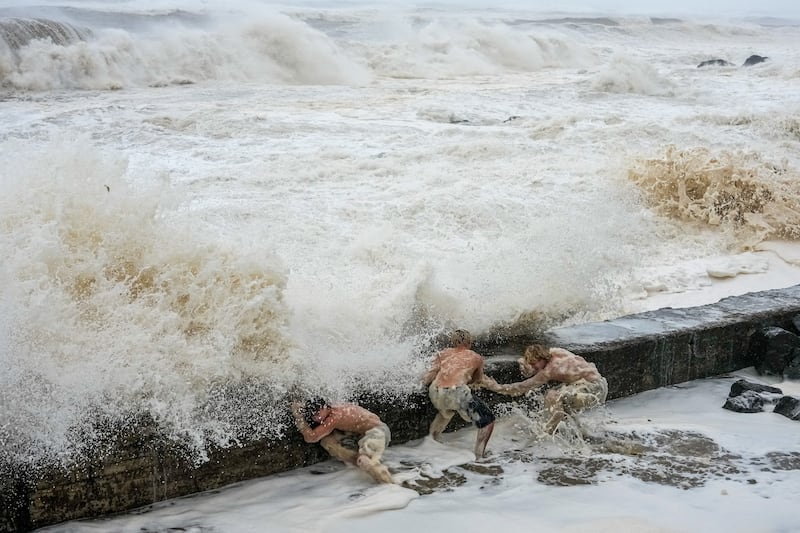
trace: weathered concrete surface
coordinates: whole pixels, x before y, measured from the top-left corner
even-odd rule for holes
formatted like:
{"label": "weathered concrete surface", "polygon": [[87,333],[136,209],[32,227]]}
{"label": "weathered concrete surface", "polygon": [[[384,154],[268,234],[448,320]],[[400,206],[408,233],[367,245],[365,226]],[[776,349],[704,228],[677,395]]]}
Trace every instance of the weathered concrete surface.
{"label": "weathered concrete surface", "polygon": [[[234,448],[210,451],[209,461],[197,466],[184,459],[181,452],[152,431],[144,421],[134,430],[122,432],[99,448],[104,449],[87,462],[69,470],[54,469],[30,481],[0,464],[0,531],[24,531],[61,521],[125,511],[159,501],[312,464],[327,458],[320,446],[304,444],[296,431],[277,441],[258,441]],[[537,340],[569,349],[594,362],[609,381],[609,399],[671,384],[725,373],[752,365],[749,349],[750,336],[758,329],[769,325],[795,330],[793,321],[800,313],[800,285],[788,288],[728,298],[718,303],[689,309],[663,309],[608,321],[554,329],[546,332],[543,339],[522,336],[482,350],[487,357],[487,373],[502,383],[521,379],[515,360],[528,342]],[[423,437],[435,413],[423,389],[400,401],[367,395],[359,399],[362,405],[378,413],[391,428],[394,443]],[[481,394],[491,405],[506,399],[483,390]]]}

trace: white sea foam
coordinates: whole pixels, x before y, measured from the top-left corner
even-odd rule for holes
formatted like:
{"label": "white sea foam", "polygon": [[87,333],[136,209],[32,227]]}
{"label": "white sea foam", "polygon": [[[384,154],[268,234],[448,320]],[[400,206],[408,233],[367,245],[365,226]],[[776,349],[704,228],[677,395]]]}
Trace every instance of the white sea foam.
{"label": "white sea foam", "polygon": [[630,58],[626,56],[614,56],[605,70],[601,71],[593,81],[593,87],[598,90],[611,92],[628,93],[635,93],[649,95],[661,95],[666,96],[673,95],[673,84],[665,78],[660,75],[654,67],[644,61]]}

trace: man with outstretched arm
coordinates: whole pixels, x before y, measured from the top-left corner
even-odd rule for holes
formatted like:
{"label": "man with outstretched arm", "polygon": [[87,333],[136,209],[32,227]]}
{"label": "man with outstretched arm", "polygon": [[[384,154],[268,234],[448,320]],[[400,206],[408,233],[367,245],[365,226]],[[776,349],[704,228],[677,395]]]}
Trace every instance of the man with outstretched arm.
{"label": "man with outstretched arm", "polygon": [[[352,464],[364,471],[379,483],[394,483],[393,479],[387,468],[380,463],[380,459],[391,438],[389,427],[375,414],[357,405],[348,403],[335,405],[329,405],[324,399],[318,398],[304,403],[292,402],[292,411],[297,426],[305,441],[310,443],[319,442],[330,455],[346,463]],[[349,449],[340,442],[349,434],[359,434],[358,450]]]}
{"label": "man with outstretched arm", "polygon": [[544,406],[550,417],[544,429],[549,433],[555,433],[560,423],[567,415],[583,409],[603,404],[606,400],[608,389],[606,380],[599,372],[594,364],[587,361],[582,357],[562,348],[547,348],[539,344],[528,346],[523,357],[518,360],[521,373],[529,379],[520,382],[508,384],[500,384],[491,378],[485,377],[480,385],[494,392],[511,396],[521,396],[533,389],[544,385],[552,381],[561,383],[557,387],[548,391],[545,396]]}
{"label": "man with outstretched arm", "polygon": [[495,417],[490,409],[479,399],[473,395],[470,385],[483,383],[484,377],[484,362],[482,356],[471,350],[472,339],[468,331],[456,329],[451,336],[451,347],[437,353],[431,367],[422,378],[423,384],[429,386],[429,396],[438,413],[430,426],[430,435],[437,440],[456,412],[467,422],[473,422],[478,430],[474,452],[477,458],[482,458],[485,453],[485,448],[493,430]]}

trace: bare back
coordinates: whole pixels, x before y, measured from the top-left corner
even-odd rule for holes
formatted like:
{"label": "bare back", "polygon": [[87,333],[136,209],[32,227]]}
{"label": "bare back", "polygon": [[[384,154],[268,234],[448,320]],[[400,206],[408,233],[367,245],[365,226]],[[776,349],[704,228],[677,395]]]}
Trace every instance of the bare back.
{"label": "bare back", "polygon": [[552,357],[546,366],[540,373],[544,373],[548,380],[553,381],[557,381],[568,384],[583,379],[592,382],[599,380],[601,376],[596,367],[593,363],[588,362],[580,356],[566,350],[559,348],[552,348],[549,350]]}
{"label": "bare back", "polygon": [[332,429],[360,434],[364,434],[369,430],[382,424],[382,422],[378,416],[366,409],[354,404],[346,404],[331,407],[331,413],[328,417],[332,419]]}
{"label": "bare back", "polygon": [[475,352],[469,349],[460,347],[446,349],[438,353],[435,365],[438,366],[438,371],[432,383],[439,387],[450,387],[469,384],[483,380],[483,369],[484,365],[483,358]]}

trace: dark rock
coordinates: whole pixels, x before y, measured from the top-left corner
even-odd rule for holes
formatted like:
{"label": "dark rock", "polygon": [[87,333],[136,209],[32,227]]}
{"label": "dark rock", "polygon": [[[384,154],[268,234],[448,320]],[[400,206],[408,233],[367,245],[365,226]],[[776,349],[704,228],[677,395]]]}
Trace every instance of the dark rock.
{"label": "dark rock", "polygon": [[800,334],[800,315],[799,315],[792,317],[793,332],[797,334]]}
{"label": "dark rock", "polygon": [[723,59],[712,59],[703,61],[696,66],[699,68],[710,66],[731,66],[733,64]]}
{"label": "dark rock", "polygon": [[746,413],[760,412],[763,411],[764,404],[771,401],[771,396],[783,394],[782,390],[778,388],[750,382],[744,379],[740,379],[732,384],[729,396],[723,406],[723,408],[737,412]]}
{"label": "dark rock", "polygon": [[729,397],[734,397],[742,395],[745,391],[752,391],[756,393],[783,394],[783,391],[779,388],[750,382],[744,379],[740,379],[733,383],[730,390]]}
{"label": "dark rock", "polygon": [[747,58],[743,64],[743,66],[751,66],[765,61],[769,59],[770,58],[758,55],[752,55]]}
{"label": "dark rock", "polygon": [[775,405],[774,412],[782,415],[793,420],[800,420],[800,399],[792,396],[783,396]]}
{"label": "dark rock", "polygon": [[757,372],[762,375],[769,375],[782,377],[788,364],[800,355],[800,337],[780,327],[766,327],[758,330],[752,335],[748,354],[753,358],[754,365]]}
{"label": "dark rock", "polygon": [[800,380],[800,353],[795,352],[795,355],[788,361],[787,365],[784,370],[784,377],[788,379],[796,380]]}
{"label": "dark rock", "polygon": [[743,413],[751,413],[763,411],[764,401],[762,397],[757,393],[750,390],[746,390],[739,395],[728,398],[722,408],[736,412]]}

